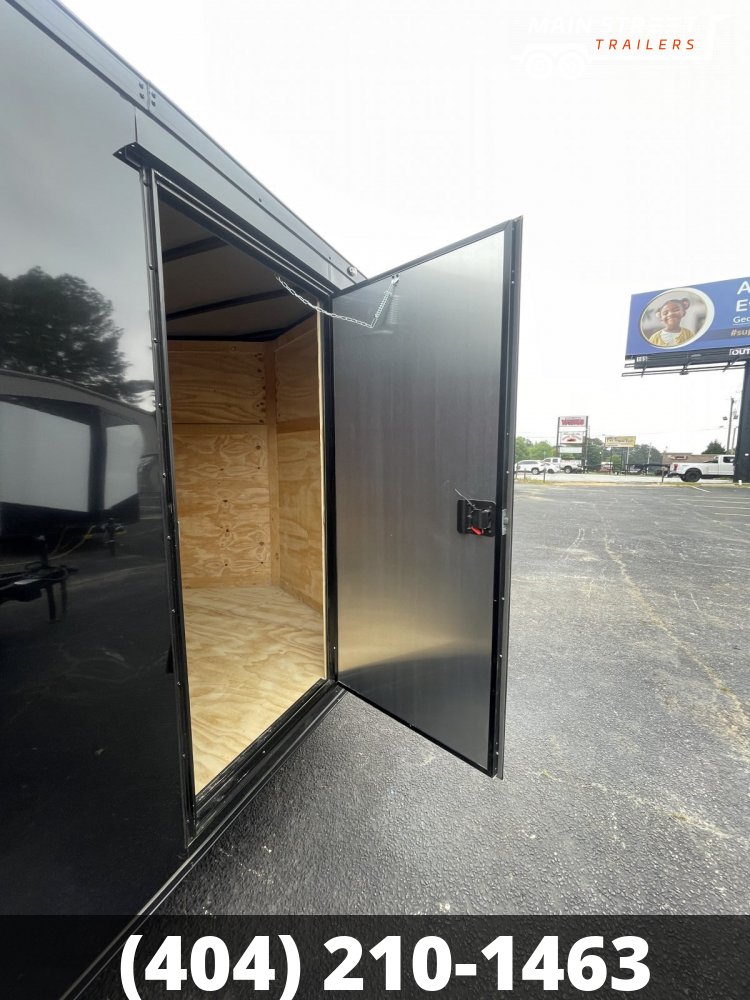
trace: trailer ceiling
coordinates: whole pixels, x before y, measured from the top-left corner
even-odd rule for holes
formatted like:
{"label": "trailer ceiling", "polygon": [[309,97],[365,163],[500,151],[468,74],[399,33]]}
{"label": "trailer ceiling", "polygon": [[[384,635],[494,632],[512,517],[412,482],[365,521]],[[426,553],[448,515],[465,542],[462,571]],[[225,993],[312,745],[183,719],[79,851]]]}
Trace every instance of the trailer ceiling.
{"label": "trailer ceiling", "polygon": [[249,254],[226,242],[214,233],[160,197],[159,206],[163,271],[167,311],[167,336],[173,338],[231,338],[253,340],[270,340],[280,335],[310,314],[310,309],[285,291],[276,279],[272,270]]}

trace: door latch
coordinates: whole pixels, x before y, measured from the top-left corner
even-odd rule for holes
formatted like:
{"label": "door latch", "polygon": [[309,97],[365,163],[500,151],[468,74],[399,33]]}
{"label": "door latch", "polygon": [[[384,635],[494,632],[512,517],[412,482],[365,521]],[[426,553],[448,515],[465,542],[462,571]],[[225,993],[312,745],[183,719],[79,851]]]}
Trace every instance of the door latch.
{"label": "door latch", "polygon": [[496,532],[496,504],[490,501],[474,500],[461,496],[457,504],[457,529],[459,533],[466,534],[470,533],[482,536],[494,536]]}

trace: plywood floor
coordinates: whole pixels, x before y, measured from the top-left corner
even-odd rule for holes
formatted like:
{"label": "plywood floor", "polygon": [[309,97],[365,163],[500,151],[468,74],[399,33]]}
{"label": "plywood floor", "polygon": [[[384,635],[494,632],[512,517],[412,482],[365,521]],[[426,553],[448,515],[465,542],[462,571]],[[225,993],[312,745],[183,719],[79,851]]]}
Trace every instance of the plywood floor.
{"label": "plywood floor", "polygon": [[183,590],[196,792],[200,790],[274,722],[318,680],[325,675],[323,620],[321,615],[276,587],[192,588]]}

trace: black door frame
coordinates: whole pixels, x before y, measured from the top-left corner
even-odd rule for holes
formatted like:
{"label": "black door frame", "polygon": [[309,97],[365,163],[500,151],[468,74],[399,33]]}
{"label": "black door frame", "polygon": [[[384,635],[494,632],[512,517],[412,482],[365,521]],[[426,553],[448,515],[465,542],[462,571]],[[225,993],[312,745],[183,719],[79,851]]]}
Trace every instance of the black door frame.
{"label": "black door frame", "polygon": [[[214,837],[253,793],[260,787],[302,737],[328,711],[343,692],[336,688],[335,582],[335,529],[333,504],[324,517],[324,548],[326,563],[326,597],[329,602],[326,618],[326,678],[320,680],[226,767],[205,789],[195,792],[187,660],[185,643],[175,487],[162,256],[158,198],[165,191],[171,201],[178,203],[180,210],[247,254],[278,271],[306,295],[316,297],[325,308],[330,308],[330,289],[314,281],[276,249],[204,197],[185,180],[130,145],[122,157],[140,170],[144,194],[155,376],[156,411],[162,463],[162,496],[170,603],[171,646],[170,661],[174,671],[179,727],[181,776],[185,841],[190,852]],[[327,505],[333,498],[333,440],[329,431],[332,402],[329,374],[331,366],[330,331],[322,323],[320,335],[324,499]]]}
{"label": "black door frame", "polygon": [[158,191],[164,191],[185,213],[233,245],[281,273],[301,294],[316,297],[323,310],[332,311],[338,294],[365,286],[496,233],[504,232],[503,295],[501,334],[505,341],[501,371],[501,407],[499,416],[497,502],[506,515],[507,534],[499,531],[496,540],[493,629],[490,751],[485,773],[502,775],[506,693],[512,511],[520,270],[522,219],[512,219],[343,289],[335,289],[310,275],[304,268],[178,174],[133,143],[117,154],[140,171],[144,191],[156,383],[157,417],[163,461],[163,497],[171,605],[172,653],[180,727],[180,747],[186,845],[191,851],[214,833],[265,780],[286,754],[293,734],[307,731],[344,692],[338,681],[335,467],[332,320],[323,313],[320,318],[320,352],[323,448],[325,584],[327,632],[326,677],[282,715],[261,738],[250,745],[203,792],[195,794],[187,669],[182,612],[172,438],[158,206]]}

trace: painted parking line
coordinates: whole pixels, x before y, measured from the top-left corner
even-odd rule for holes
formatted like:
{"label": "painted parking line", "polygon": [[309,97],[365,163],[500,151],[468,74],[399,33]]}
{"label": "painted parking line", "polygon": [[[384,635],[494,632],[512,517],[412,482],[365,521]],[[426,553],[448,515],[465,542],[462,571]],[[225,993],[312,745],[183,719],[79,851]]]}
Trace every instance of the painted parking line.
{"label": "painted parking line", "polygon": [[723,509],[724,507],[735,506],[741,506],[742,509],[750,509],[747,505],[747,501],[737,501],[729,500],[710,504],[704,501],[691,500],[686,500],[681,503],[682,506],[694,506],[699,507],[702,509]]}
{"label": "painted parking line", "polygon": [[696,496],[696,500],[684,500],[675,505],[679,507],[694,507],[703,510],[750,510],[750,507],[746,500],[743,504],[740,500],[733,503],[730,499],[724,503],[710,503],[706,500],[699,500]]}

